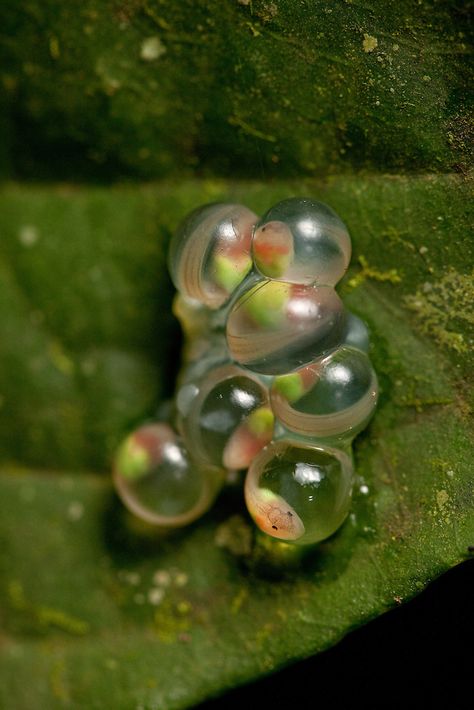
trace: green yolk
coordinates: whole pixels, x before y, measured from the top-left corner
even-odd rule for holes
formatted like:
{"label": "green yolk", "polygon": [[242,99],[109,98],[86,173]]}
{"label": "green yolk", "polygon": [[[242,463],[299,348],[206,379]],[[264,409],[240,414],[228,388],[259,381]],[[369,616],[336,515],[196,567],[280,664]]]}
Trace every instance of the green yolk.
{"label": "green yolk", "polygon": [[253,411],[247,418],[247,426],[250,432],[256,436],[259,437],[268,433],[273,429],[274,421],[274,416],[272,412],[269,408],[264,406]]}
{"label": "green yolk", "polygon": [[148,452],[142,447],[137,445],[133,440],[127,439],[119,448],[116,458],[116,468],[119,475],[128,480],[137,480],[143,477],[148,473],[150,465],[150,458]]}
{"label": "green yolk", "polygon": [[298,373],[293,373],[275,378],[273,388],[280,394],[290,403],[297,401],[304,393],[304,388],[302,380]]}
{"label": "green yolk", "polygon": [[215,282],[227,292],[230,293],[239,285],[252,266],[249,256],[239,260],[230,258],[221,254],[216,254],[214,258],[215,278]]}
{"label": "green yolk", "polygon": [[285,311],[286,305],[290,296],[290,284],[278,282],[267,282],[264,287],[258,286],[251,292],[242,305],[252,319],[259,325],[265,328],[274,328],[279,327],[285,318]]}

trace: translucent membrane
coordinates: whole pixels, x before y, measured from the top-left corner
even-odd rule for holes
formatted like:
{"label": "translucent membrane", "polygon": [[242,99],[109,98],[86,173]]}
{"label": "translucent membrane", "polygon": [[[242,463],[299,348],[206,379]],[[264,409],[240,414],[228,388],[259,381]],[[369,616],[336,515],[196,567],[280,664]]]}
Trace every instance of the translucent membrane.
{"label": "translucent membrane", "polygon": [[174,298],[172,307],[173,313],[179,320],[185,336],[188,340],[204,337],[208,338],[211,325],[211,321],[212,311],[198,301],[186,297],[179,293],[177,293]]}
{"label": "translucent membrane", "polygon": [[181,356],[182,364],[177,380],[178,386],[201,377],[214,368],[230,361],[223,333],[212,329],[211,322],[211,317],[220,311],[212,311],[198,302],[184,297],[178,293],[175,297],[173,303],[173,313],[179,320],[182,326],[185,337]]}
{"label": "translucent membrane", "polygon": [[235,361],[256,372],[271,375],[289,372],[307,364],[335,348],[341,343],[345,328],[346,316],[342,302],[332,287],[303,286],[273,281],[266,281],[250,290],[236,302],[228,317],[226,334],[229,351]]}
{"label": "translucent membrane", "polygon": [[180,393],[182,384],[193,383],[197,380],[205,376],[211,371],[219,367],[229,364],[229,359],[225,341],[222,335],[218,336],[213,335],[206,340],[202,339],[195,341],[191,341],[190,346],[186,348],[185,353],[186,359],[179,373],[177,394]]}
{"label": "translucent membrane", "polygon": [[343,337],[343,344],[360,349],[364,352],[368,353],[370,345],[369,331],[365,323],[358,316],[348,311],[347,312],[346,328]]}
{"label": "translucent membrane", "polygon": [[275,415],[286,428],[301,436],[324,438],[337,437],[345,438],[353,437],[365,427],[375,408],[378,394],[377,378],[367,355],[360,350],[344,346],[320,361],[305,367],[293,373],[275,378],[271,391],[271,403]]}
{"label": "translucent membrane", "polygon": [[250,253],[252,232],[258,217],[247,208],[240,205],[218,203],[204,206],[192,212],[174,236],[170,246],[169,268],[173,282],[182,295],[200,302],[210,308],[215,309],[223,305],[251,268],[252,262]]}
{"label": "translucent membrane", "polygon": [[235,365],[228,365],[214,370],[200,380],[189,382],[180,389],[177,395],[178,417],[178,425],[186,445],[195,457],[207,462],[230,469],[240,469],[247,468],[254,457],[272,438],[274,419],[269,403],[268,391],[259,380]]}
{"label": "translucent membrane", "polygon": [[298,544],[310,544],[318,542],[333,534],[340,526],[346,517],[349,510],[352,492],[353,472],[351,459],[343,452],[332,448],[285,440],[271,443],[255,458],[248,471],[245,483],[245,498],[248,509],[258,527],[264,532],[275,538]]}
{"label": "translucent membrane", "polygon": [[128,509],[141,519],[151,524],[169,528],[182,526],[192,522],[203,514],[212,504],[223,482],[223,472],[215,467],[194,462],[187,451],[169,426],[161,423],[144,425],[128,436],[119,447],[114,461],[113,478],[117,492]]}
{"label": "translucent membrane", "polygon": [[351,258],[351,241],[346,226],[333,210],[325,204],[311,199],[291,198],[278,203],[269,210],[257,224],[252,244],[252,253],[256,267],[265,277],[300,284],[335,285],[345,273]]}

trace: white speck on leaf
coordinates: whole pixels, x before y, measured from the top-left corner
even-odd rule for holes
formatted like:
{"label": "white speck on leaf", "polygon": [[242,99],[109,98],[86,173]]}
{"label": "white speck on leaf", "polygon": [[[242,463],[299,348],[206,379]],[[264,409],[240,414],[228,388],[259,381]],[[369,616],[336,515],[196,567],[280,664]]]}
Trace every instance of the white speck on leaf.
{"label": "white speck on leaf", "polygon": [[153,36],[148,38],[144,39],[141,45],[140,56],[142,60],[149,62],[154,61],[166,53],[166,49],[159,37]]}
{"label": "white speck on leaf", "polygon": [[21,244],[26,247],[32,247],[38,242],[39,238],[39,233],[36,227],[32,225],[23,225],[19,231],[18,238]]}
{"label": "white speck on leaf", "polygon": [[83,517],[84,511],[84,505],[79,501],[72,501],[68,507],[67,516],[70,521],[75,522],[79,521]]}
{"label": "white speck on leaf", "polygon": [[171,581],[171,576],[169,572],[163,569],[159,569],[154,573],[153,578],[153,583],[160,587],[166,587],[170,585]]}
{"label": "white speck on leaf", "polygon": [[159,605],[162,601],[165,595],[164,589],[160,588],[151,588],[148,593],[148,599],[149,603],[155,606]]}

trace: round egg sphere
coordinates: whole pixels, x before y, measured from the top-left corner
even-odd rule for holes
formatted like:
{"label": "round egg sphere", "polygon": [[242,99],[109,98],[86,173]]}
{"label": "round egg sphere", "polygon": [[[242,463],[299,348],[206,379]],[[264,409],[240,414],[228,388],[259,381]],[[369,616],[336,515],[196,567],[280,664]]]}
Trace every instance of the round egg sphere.
{"label": "round egg sphere", "polygon": [[305,286],[277,281],[265,281],[246,292],[235,303],[228,316],[226,331],[227,343],[231,357],[238,363],[255,372],[270,375],[283,374],[308,364],[340,345],[346,326],[346,313],[341,300],[332,287]]}
{"label": "round egg sphere", "polygon": [[262,275],[268,278],[302,284],[334,285],[341,279],[348,267],[351,255],[351,240],[346,226],[338,216],[329,206],[310,198],[291,198],[282,201],[271,207],[256,225],[252,243],[252,253],[255,265]]}
{"label": "round egg sphere", "polygon": [[255,456],[272,438],[274,417],[270,407],[268,391],[262,382],[248,372],[231,364],[212,369],[206,376],[194,381],[189,381],[181,387],[177,394],[178,426],[188,449],[193,452],[195,458],[233,470],[244,469],[248,467]]}
{"label": "round egg sphere", "polygon": [[223,305],[252,268],[251,249],[251,236],[258,217],[244,205],[217,203],[204,206],[192,212],[173,236],[170,246],[169,259],[169,269],[174,284],[183,296],[197,301],[212,309],[216,309]]}
{"label": "round egg sphere", "polygon": [[329,439],[335,437],[342,440],[353,438],[366,426],[375,409],[378,395],[378,384],[375,372],[367,355],[359,349],[343,346],[322,359],[290,374],[274,378],[271,390],[272,407],[276,417],[287,429],[301,436]]}
{"label": "round egg sphere", "polygon": [[334,448],[322,447],[290,440],[279,440],[264,448],[251,464],[245,480],[245,501],[250,514],[259,528],[272,537],[294,544],[314,544],[332,535],[342,524],[348,513],[352,496],[353,474],[352,461],[347,454]]}
{"label": "round egg sphere", "polygon": [[223,472],[218,468],[193,461],[188,452],[174,432],[168,425],[161,423],[154,423],[141,426],[128,436],[119,447],[115,456],[113,470],[113,478],[116,491],[127,508],[139,518],[150,524],[167,528],[184,526],[194,521],[210,508],[223,482]]}

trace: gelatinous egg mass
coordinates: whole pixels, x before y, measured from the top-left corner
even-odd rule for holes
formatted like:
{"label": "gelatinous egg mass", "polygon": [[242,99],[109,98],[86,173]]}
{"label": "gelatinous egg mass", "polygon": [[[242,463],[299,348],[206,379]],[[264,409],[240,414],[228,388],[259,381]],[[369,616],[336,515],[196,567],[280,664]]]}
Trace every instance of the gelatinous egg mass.
{"label": "gelatinous egg mass", "polygon": [[172,239],[170,247],[169,269],[176,288],[186,297],[197,300],[210,308],[215,309],[224,304],[252,267],[251,253],[251,241],[253,228],[257,220],[257,216],[247,208],[241,205],[216,203],[204,206],[192,212]]}
{"label": "gelatinous egg mass", "polygon": [[376,406],[378,391],[377,378],[367,355],[360,350],[351,347],[343,346],[322,360],[305,367],[293,373],[275,378],[271,392],[271,400],[274,413],[285,427],[301,436],[325,438],[336,437],[353,437],[366,425]]}
{"label": "gelatinous egg mass", "polygon": [[257,224],[252,244],[252,251],[255,265],[263,276],[270,278],[300,284],[335,285],[344,274],[349,264],[351,255],[351,241],[346,226],[333,210],[325,204],[306,198],[291,198],[278,203],[269,210]]}
{"label": "gelatinous egg mass", "polygon": [[123,441],[115,456],[113,475],[115,487],[124,504],[138,517],[151,524],[166,527],[177,527],[188,524],[204,513],[212,504],[222,482],[222,472],[214,467],[194,462],[169,425],[159,423],[145,425],[137,429]]}
{"label": "gelatinous egg mass", "polygon": [[346,310],[334,288],[347,269],[351,254],[351,241],[345,225],[331,208],[311,198],[290,198],[275,205],[260,219],[244,205],[222,203],[208,204],[190,213],[171,241],[168,266],[177,291],[172,310],[181,323],[186,339],[173,407],[162,411],[162,418],[173,420],[179,436],[165,423],[147,424],[137,429],[121,444],[114,461],[114,482],[119,495],[130,510],[145,521],[168,529],[192,522],[209,508],[229,471],[247,469],[244,500],[258,527],[276,539],[303,545],[317,543],[334,533],[348,514],[354,475],[350,455],[352,440],[368,422],[376,405],[378,390],[377,378],[368,357],[369,333],[362,320]]}
{"label": "gelatinous egg mass", "polygon": [[273,433],[274,417],[270,408],[268,393],[263,384],[240,368],[233,365],[229,365],[217,369],[201,380],[194,383],[188,383],[178,392],[177,401],[179,413],[179,426],[188,449],[194,452],[195,457],[216,465],[232,469],[246,469],[255,456],[271,439]]}
{"label": "gelatinous egg mass", "polygon": [[191,340],[197,339],[203,337],[208,337],[211,326],[211,318],[212,312],[197,300],[187,298],[178,292],[175,296],[172,307],[173,313],[178,319],[180,323],[186,339]]}
{"label": "gelatinous egg mass", "polygon": [[340,526],[346,517],[350,506],[353,477],[352,461],[344,452],[328,447],[322,448],[309,444],[284,440],[270,443],[255,459],[248,470],[245,483],[245,498],[248,509],[258,527],[264,532],[278,539],[298,544],[310,544],[318,542],[332,535]]}
{"label": "gelatinous egg mass", "polygon": [[338,346],[341,342],[345,328],[346,315],[342,302],[332,287],[304,286],[274,281],[265,281],[245,293],[234,305],[228,317],[226,334],[229,351],[234,360],[255,372],[271,375],[289,372],[307,364]]}

